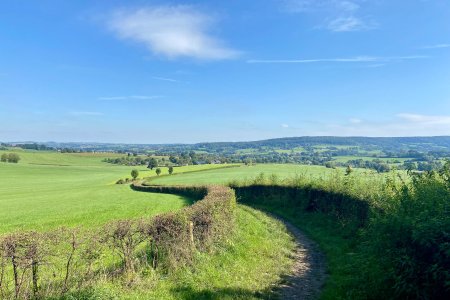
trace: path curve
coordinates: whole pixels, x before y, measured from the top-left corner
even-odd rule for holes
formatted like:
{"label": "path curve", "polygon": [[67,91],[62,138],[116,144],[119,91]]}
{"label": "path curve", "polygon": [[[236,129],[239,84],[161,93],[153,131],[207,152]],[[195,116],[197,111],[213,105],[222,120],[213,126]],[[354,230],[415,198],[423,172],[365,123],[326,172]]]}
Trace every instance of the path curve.
{"label": "path curve", "polygon": [[293,255],[295,261],[289,274],[283,278],[283,282],[275,291],[276,294],[280,296],[281,299],[316,299],[319,297],[327,275],[326,271],[327,269],[325,256],[319,248],[317,244],[300,231],[297,227],[277,215],[269,214],[274,218],[278,220],[284,224],[295,240],[296,246]]}

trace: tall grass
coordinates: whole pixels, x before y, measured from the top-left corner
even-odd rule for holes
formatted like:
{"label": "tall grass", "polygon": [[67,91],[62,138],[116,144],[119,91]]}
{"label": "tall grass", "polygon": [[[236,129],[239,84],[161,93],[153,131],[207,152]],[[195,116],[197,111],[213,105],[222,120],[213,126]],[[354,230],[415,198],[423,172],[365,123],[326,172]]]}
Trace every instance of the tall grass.
{"label": "tall grass", "polygon": [[325,179],[310,179],[304,176],[296,176],[290,179],[280,180],[274,175],[266,176],[262,174],[255,178],[244,182],[232,182],[230,186],[234,187],[239,201],[272,211],[287,217],[316,239],[328,255],[331,276],[323,294],[324,299],[445,299],[450,297],[450,161],[440,172],[417,173],[399,176],[395,171],[381,181],[380,177],[364,178],[354,174],[344,175],[336,173]]}

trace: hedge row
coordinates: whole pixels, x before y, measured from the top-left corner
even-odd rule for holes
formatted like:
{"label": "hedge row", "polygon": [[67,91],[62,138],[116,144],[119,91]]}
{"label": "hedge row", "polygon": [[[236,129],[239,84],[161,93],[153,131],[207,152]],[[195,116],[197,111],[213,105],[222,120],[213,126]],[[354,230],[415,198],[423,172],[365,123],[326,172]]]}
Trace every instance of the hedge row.
{"label": "hedge row", "polygon": [[383,185],[377,187],[373,181],[356,181],[352,175],[319,182],[314,185],[301,181],[297,186],[288,181],[282,186],[262,180],[263,184],[229,184],[234,189],[239,202],[245,203],[269,209],[273,208],[299,218],[310,212],[321,212],[320,217],[328,216],[340,230],[331,232],[341,234],[343,238],[352,244],[352,260],[341,269],[338,293],[337,299],[450,299],[450,159],[441,170],[437,171],[410,174],[399,182],[395,182],[395,176],[387,176]]}
{"label": "hedge row", "polygon": [[367,224],[369,216],[369,203],[366,201],[351,196],[351,195],[328,191],[318,188],[307,186],[298,187],[294,186],[266,185],[258,185],[242,186],[236,185],[231,187],[236,191],[236,196],[240,202],[249,204],[275,206],[281,208],[286,208],[309,212],[319,212],[327,214],[345,223],[354,225],[357,229]]}
{"label": "hedge row", "polygon": [[142,274],[148,273],[148,269],[158,269],[162,272],[169,272],[181,266],[192,266],[194,255],[197,251],[212,251],[214,245],[226,238],[232,232],[235,203],[234,191],[226,187],[191,188],[149,187],[135,185],[131,188],[139,191],[150,192],[174,193],[203,199],[188,207],[174,213],[162,214],[152,218],[113,221],[100,228],[94,230],[62,228],[48,232],[17,232],[0,237],[0,299],[37,299],[60,297],[69,292],[86,288],[100,280],[117,281],[129,284]]}

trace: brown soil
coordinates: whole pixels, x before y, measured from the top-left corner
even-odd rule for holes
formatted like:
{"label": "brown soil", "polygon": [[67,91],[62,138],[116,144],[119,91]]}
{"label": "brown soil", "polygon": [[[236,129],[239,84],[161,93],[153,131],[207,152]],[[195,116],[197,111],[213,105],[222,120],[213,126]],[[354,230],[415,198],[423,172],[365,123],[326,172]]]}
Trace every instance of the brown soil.
{"label": "brown soil", "polygon": [[319,249],[318,245],[306,236],[295,226],[277,216],[272,216],[282,222],[283,222],[288,230],[292,235],[296,243],[296,247],[293,254],[293,258],[295,261],[292,267],[291,273],[283,278],[283,283],[276,289],[275,293],[282,299],[317,299],[320,295],[321,290],[324,284],[327,275],[326,272],[326,263],[324,254]]}

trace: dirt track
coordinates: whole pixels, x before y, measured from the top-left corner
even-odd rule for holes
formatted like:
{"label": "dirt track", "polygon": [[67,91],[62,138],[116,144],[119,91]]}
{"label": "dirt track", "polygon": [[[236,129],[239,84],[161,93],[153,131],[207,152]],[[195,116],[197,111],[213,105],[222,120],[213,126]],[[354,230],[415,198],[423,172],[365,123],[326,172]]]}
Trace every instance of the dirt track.
{"label": "dirt track", "polygon": [[297,227],[277,216],[271,216],[283,222],[288,230],[294,238],[296,243],[296,248],[293,255],[295,262],[292,268],[291,274],[287,275],[284,279],[282,285],[276,290],[276,294],[280,296],[281,299],[317,299],[319,295],[326,278],[326,263],[324,254],[319,249],[317,244],[303,234]]}

